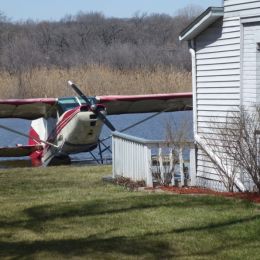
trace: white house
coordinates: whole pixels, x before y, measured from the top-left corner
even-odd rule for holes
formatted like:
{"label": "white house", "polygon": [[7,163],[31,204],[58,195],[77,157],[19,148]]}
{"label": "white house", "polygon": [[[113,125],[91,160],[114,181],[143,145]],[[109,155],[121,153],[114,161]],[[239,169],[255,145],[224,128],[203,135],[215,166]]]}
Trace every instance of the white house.
{"label": "white house", "polygon": [[[209,158],[205,153],[205,148],[210,155],[211,152],[208,146],[200,149],[204,144],[202,138],[203,133],[212,131],[209,122],[216,119],[220,122],[225,120],[228,113],[237,109],[241,106],[251,106],[260,102],[260,0],[223,0],[223,7],[210,7],[198,17],[186,28],[181,33],[179,37],[181,41],[188,41],[190,51],[192,59],[193,85],[193,97],[194,131],[195,141],[199,144],[197,152],[196,165],[197,184],[201,186],[208,187],[218,190],[226,190]],[[237,187],[241,190],[250,189],[250,183],[245,181],[240,175],[236,180]]]}

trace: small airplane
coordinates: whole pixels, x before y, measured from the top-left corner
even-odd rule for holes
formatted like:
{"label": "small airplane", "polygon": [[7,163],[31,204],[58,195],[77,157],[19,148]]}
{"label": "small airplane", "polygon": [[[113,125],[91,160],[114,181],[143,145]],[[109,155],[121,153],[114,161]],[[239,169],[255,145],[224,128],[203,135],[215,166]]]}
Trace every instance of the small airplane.
{"label": "small airplane", "polygon": [[104,124],[113,132],[117,130],[107,118],[107,115],[113,115],[133,113],[162,112],[168,112],[190,110],[192,109],[192,93],[153,94],[149,95],[135,95],[125,96],[121,95],[115,96],[86,96],[72,81],[67,82],[78,95],[73,97],[51,98],[19,99],[0,99],[0,118],[19,118],[31,120],[31,127],[28,134],[23,133],[0,124],[0,128],[4,129],[13,133],[28,137],[28,145],[18,145],[15,147],[0,147],[0,157],[9,157],[30,156],[33,165],[54,165],[70,161],[69,154],[84,152],[90,152],[98,146],[101,131]]}

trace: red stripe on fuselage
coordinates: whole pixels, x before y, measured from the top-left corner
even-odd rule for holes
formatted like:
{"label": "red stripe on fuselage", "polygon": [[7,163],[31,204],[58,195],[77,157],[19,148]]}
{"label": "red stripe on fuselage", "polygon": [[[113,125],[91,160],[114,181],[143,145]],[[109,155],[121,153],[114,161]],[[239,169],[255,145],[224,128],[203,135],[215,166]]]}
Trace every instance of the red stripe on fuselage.
{"label": "red stripe on fuselage", "polygon": [[78,108],[75,108],[71,110],[66,111],[63,116],[61,120],[61,121],[58,122],[56,128],[56,134],[59,134],[60,132],[76,114],[80,112],[80,107],[76,107]]}
{"label": "red stripe on fuselage", "polygon": [[[80,111],[80,106],[73,109],[66,111],[63,115],[62,119],[58,122],[56,127],[55,128],[49,136],[47,140],[50,142],[54,142],[53,141],[62,130]],[[48,145],[46,145],[46,149],[48,149],[51,147]]]}
{"label": "red stripe on fuselage", "polygon": [[[40,161],[43,155],[43,150],[37,150],[30,154],[30,157],[33,163],[33,165],[39,165],[38,161]],[[31,127],[29,132],[29,136],[35,138],[39,139],[39,135],[38,134],[35,130],[35,129]],[[31,145],[38,145],[39,143],[34,140],[35,139],[29,138],[28,144]]]}

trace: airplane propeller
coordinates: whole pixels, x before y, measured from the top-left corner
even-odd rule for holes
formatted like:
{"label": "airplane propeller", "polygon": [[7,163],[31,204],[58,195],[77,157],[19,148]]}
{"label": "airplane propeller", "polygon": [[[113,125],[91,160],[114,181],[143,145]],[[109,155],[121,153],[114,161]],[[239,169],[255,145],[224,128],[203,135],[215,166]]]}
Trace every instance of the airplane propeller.
{"label": "airplane propeller", "polygon": [[116,131],[115,127],[112,124],[107,118],[101,111],[97,109],[96,104],[93,104],[92,100],[90,99],[85,95],[83,93],[72,81],[68,81],[68,83],[73,90],[86,102],[86,104],[90,106],[92,111],[111,131]]}

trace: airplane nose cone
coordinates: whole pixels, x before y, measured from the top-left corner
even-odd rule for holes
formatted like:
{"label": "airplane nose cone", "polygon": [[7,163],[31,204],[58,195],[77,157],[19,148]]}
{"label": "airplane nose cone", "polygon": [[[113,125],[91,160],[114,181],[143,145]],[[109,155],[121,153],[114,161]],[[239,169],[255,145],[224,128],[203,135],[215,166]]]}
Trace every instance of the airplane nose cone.
{"label": "airplane nose cone", "polygon": [[94,104],[91,105],[91,110],[94,111],[97,109],[97,106]]}

